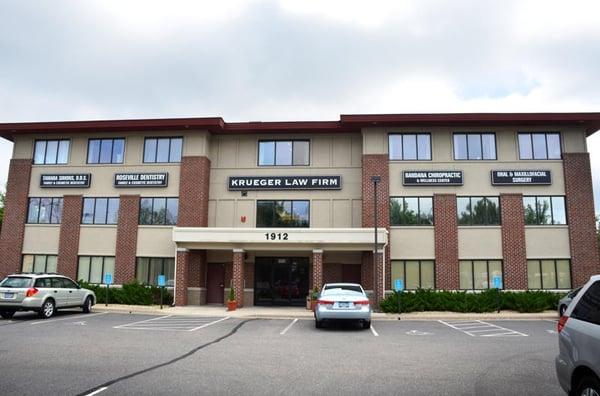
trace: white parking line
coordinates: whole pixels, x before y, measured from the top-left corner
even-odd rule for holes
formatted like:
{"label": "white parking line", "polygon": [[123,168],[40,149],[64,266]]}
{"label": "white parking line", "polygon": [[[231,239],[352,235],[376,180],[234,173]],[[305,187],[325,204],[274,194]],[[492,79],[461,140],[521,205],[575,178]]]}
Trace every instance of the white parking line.
{"label": "white parking line", "polygon": [[193,331],[207,327],[212,325],[226,320],[230,318],[228,315],[227,317],[225,317],[203,325],[192,329],[188,331]]}
{"label": "white parking line", "polygon": [[378,337],[379,335],[372,325],[371,324],[370,329],[371,331],[375,337]]}
{"label": "white parking line", "polygon": [[[456,330],[460,331],[472,337],[487,337],[510,336],[523,336],[527,337],[529,335],[517,331],[479,320],[464,322],[448,322],[441,320],[437,321]],[[493,331],[495,333],[487,333],[489,331]],[[487,334],[479,334],[484,332]]]}
{"label": "white parking line", "polygon": [[166,330],[177,331],[184,331],[189,332],[198,330],[229,319],[229,317],[219,318],[218,319],[205,317],[178,317],[170,315],[166,315],[135,322],[114,326],[112,326],[116,329],[143,330],[158,330],[162,331]]}
{"label": "white parking line", "polygon": [[163,316],[152,318],[145,320],[135,322],[121,325],[115,326],[112,328],[121,328],[130,326],[138,324],[152,321],[167,318],[171,316],[172,315],[165,315],[167,316]]}
{"label": "white parking line", "polygon": [[92,396],[100,393],[107,389],[107,387],[103,387],[98,389],[97,390],[86,395],[84,396]]}
{"label": "white parking line", "polygon": [[66,320],[70,320],[84,317],[87,318],[94,316],[106,314],[109,312],[99,312],[101,313],[88,314],[84,314],[73,316],[68,316],[63,318],[47,320],[49,319],[47,319],[29,323],[32,325],[51,323],[53,322]]}
{"label": "white parking line", "polygon": [[291,323],[283,329],[280,333],[280,335],[284,335],[298,320],[297,318],[295,319],[293,319]]}

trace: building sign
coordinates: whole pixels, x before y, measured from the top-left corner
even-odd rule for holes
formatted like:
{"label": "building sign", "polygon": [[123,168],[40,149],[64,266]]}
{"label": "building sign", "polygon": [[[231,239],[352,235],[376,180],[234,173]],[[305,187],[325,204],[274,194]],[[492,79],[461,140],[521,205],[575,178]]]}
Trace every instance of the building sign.
{"label": "building sign", "polygon": [[40,180],[40,187],[45,188],[53,187],[56,188],[87,188],[90,186],[91,178],[91,174],[42,174]]}
{"label": "building sign", "polygon": [[445,186],[459,186],[463,184],[463,171],[403,171],[403,185],[408,186],[430,186],[434,185]]}
{"label": "building sign", "polygon": [[265,177],[261,176],[230,176],[228,182],[228,188],[230,191],[255,190],[334,190],[341,189],[341,176],[269,176]]}
{"label": "building sign", "polygon": [[114,177],[114,187],[166,187],[168,184],[168,173],[117,173]]}
{"label": "building sign", "polygon": [[491,172],[493,185],[549,185],[552,183],[551,176],[551,171],[547,170],[493,170]]}

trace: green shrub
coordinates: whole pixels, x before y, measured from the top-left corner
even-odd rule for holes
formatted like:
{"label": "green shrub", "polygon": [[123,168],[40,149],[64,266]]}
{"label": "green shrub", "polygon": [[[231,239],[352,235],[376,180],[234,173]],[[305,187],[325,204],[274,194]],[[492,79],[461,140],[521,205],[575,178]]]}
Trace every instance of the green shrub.
{"label": "green shrub", "polygon": [[[123,284],[122,287],[108,287],[108,304],[146,305],[160,304],[160,288],[155,286],[141,284],[136,281]],[[102,286],[88,283],[84,281],[79,281],[79,285],[84,288],[92,290],[96,295],[98,305],[106,303],[107,293],[106,288]],[[173,297],[170,292],[165,289],[163,293],[163,304],[167,305],[171,305],[173,301]]]}

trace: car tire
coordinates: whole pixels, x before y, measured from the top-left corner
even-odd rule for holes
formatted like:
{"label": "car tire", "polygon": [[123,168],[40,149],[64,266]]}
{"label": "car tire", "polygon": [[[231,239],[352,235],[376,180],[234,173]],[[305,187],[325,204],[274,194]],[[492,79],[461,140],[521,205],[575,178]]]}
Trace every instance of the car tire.
{"label": "car tire", "polygon": [[47,319],[51,317],[55,314],[56,310],[56,306],[54,300],[50,299],[47,299],[43,304],[39,312],[38,311],[38,316],[43,319]]}
{"label": "car tire", "polygon": [[0,316],[4,319],[10,319],[14,316],[15,312],[13,311],[0,311]]}
{"label": "car tire", "polygon": [[596,394],[600,394],[600,381],[597,377],[593,376],[584,376],[579,382],[575,390],[575,395],[580,396],[585,396],[595,394],[589,390],[596,392]]}
{"label": "car tire", "polygon": [[320,329],[321,328],[323,327],[323,321],[321,320],[316,320],[315,318],[315,327]]}
{"label": "car tire", "polygon": [[83,313],[90,313],[93,305],[93,300],[91,296],[88,296],[86,299],[82,308]]}
{"label": "car tire", "polygon": [[363,321],[362,323],[363,329],[370,329],[371,325],[371,321],[370,320],[368,321]]}
{"label": "car tire", "polygon": [[565,305],[561,305],[559,309],[559,315],[562,317],[564,314],[567,308],[567,306]]}

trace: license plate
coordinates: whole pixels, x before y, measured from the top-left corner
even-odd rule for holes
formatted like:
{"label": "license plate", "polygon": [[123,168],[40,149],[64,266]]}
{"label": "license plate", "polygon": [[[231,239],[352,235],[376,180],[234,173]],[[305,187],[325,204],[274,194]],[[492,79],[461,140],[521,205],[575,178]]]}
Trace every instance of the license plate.
{"label": "license plate", "polygon": [[4,293],[4,298],[7,299],[13,299],[14,297],[14,293]]}
{"label": "license plate", "polygon": [[339,308],[349,308],[349,302],[339,302],[338,304]]}

